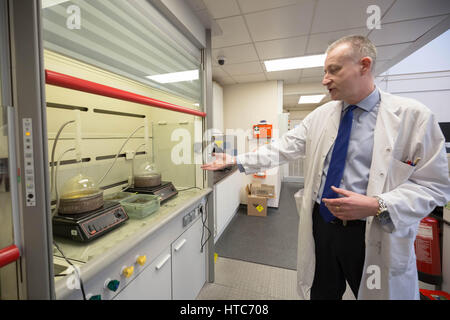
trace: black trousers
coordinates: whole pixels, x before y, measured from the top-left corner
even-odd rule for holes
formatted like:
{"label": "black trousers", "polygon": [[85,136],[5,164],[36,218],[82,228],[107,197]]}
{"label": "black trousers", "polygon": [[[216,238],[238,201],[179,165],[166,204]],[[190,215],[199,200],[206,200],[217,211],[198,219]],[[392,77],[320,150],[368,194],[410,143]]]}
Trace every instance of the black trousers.
{"label": "black trousers", "polygon": [[356,220],[354,221],[348,221],[345,227],[339,219],[336,223],[328,223],[324,221],[319,212],[319,205],[316,203],[313,210],[313,233],[315,244],[315,253],[316,259],[315,274],[311,291],[311,300],[324,300],[328,299],[341,300],[346,288],[346,281],[348,282],[355,297],[357,297],[360,283],[362,278],[365,255],[365,221]]}

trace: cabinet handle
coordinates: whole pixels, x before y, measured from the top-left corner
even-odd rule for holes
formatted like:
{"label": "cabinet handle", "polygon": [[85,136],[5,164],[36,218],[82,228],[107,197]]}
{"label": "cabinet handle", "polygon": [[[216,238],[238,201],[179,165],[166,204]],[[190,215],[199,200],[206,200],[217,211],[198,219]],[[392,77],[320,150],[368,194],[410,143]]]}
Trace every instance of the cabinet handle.
{"label": "cabinet handle", "polygon": [[165,264],[169,259],[172,256],[169,254],[167,254],[160,263],[156,265],[156,270],[160,270]]}
{"label": "cabinet handle", "polygon": [[179,251],[184,245],[187,241],[186,239],[183,239],[180,243],[175,246],[174,249],[175,251]]}

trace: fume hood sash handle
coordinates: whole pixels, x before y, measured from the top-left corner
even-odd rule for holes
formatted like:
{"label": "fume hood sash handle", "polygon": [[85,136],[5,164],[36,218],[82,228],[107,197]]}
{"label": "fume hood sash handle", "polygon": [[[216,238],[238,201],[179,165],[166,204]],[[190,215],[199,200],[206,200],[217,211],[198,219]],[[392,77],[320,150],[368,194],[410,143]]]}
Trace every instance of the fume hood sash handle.
{"label": "fume hood sash handle", "polygon": [[133,93],[82,79],[63,74],[49,70],[45,70],[46,84],[53,85],[66,88],[89,93],[108,97],[136,103],[170,110],[202,117],[206,117],[206,113],[197,110],[184,107]]}

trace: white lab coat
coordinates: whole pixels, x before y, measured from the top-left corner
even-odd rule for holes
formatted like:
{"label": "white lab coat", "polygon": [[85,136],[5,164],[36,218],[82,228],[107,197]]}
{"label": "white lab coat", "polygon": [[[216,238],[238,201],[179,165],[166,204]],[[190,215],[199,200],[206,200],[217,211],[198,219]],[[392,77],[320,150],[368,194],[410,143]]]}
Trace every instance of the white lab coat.
{"label": "white lab coat", "polygon": [[[358,299],[419,299],[419,292],[414,243],[420,220],[430,213],[436,205],[442,206],[449,200],[450,190],[447,159],[444,144],[444,138],[434,117],[430,110],[415,100],[396,96],[380,91],[381,99],[374,134],[373,154],[367,190],[367,196],[380,195],[385,201],[395,228],[391,234],[385,230],[375,218],[369,216],[366,220],[366,232],[365,236],[366,252],[365,261]],[[312,211],[320,185],[324,161],[337,135],[343,103],[339,101],[331,101],[318,108],[306,117],[298,127],[288,132],[277,141],[261,148],[257,152],[240,155],[238,159],[248,174],[264,170],[304,156],[305,183],[299,222],[298,249],[298,292],[304,298],[309,300],[315,269],[315,251],[312,229]],[[414,168],[403,161],[412,160],[421,158]]]}

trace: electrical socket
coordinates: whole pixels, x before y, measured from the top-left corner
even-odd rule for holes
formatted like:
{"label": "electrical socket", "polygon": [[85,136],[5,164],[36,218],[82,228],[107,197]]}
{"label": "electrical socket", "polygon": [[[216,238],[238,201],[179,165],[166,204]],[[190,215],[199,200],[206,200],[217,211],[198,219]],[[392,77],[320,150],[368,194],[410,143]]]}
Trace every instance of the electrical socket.
{"label": "electrical socket", "polygon": [[183,219],[183,227],[185,227],[190,223],[191,219],[190,215],[188,214],[184,216]]}

